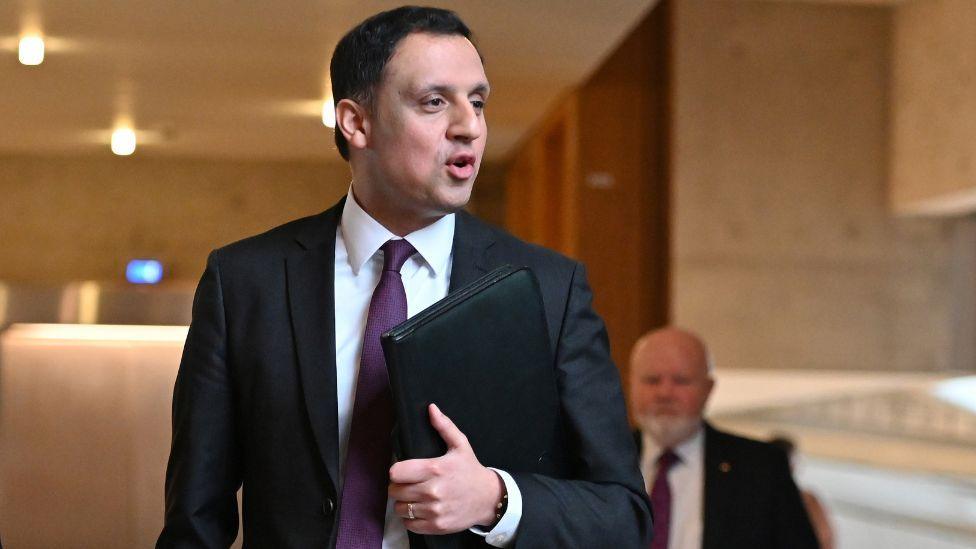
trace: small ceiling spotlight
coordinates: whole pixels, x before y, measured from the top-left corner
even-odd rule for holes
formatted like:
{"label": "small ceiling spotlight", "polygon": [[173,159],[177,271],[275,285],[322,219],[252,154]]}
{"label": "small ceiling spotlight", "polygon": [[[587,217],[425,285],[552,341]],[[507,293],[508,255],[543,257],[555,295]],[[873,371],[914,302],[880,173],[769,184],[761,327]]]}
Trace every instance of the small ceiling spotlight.
{"label": "small ceiling spotlight", "polygon": [[329,128],[334,128],[336,123],[336,116],[334,99],[331,97],[323,103],[322,114],[322,121],[325,126]]}
{"label": "small ceiling spotlight", "polygon": [[136,136],[134,131],[129,128],[118,128],[112,133],[111,140],[111,149],[114,154],[122,156],[132,155],[136,148]]}
{"label": "small ceiling spotlight", "polygon": [[43,38],[37,35],[23,36],[19,43],[19,49],[18,54],[19,60],[23,65],[32,66],[40,65],[43,62],[45,50],[45,44]]}

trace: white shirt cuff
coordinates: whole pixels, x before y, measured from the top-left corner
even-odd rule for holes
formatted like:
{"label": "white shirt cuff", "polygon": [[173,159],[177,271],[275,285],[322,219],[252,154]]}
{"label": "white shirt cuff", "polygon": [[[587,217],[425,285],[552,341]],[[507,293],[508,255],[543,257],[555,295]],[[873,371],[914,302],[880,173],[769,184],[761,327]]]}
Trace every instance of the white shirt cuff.
{"label": "white shirt cuff", "polygon": [[492,546],[502,548],[508,547],[514,540],[522,515],[522,502],[520,490],[511,475],[501,470],[490,468],[498,474],[504,482],[508,496],[507,510],[492,530],[487,532],[482,528],[475,526],[468,530],[485,538],[486,543]]}

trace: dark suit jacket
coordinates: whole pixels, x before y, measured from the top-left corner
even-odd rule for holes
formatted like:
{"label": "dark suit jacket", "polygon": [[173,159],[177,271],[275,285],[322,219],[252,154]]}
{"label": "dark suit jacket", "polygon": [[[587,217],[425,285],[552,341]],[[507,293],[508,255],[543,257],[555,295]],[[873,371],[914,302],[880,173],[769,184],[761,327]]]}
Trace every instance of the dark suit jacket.
{"label": "dark suit jacket", "polygon": [[[704,484],[702,549],[817,549],[819,545],[792,476],[787,456],[779,449],[769,444],[720,431],[705,422],[704,445]],[[672,490],[681,490],[681,486],[672,486]],[[636,437],[640,446],[641,437],[637,432]]]}
{"label": "dark suit jacket", "polygon": [[[334,246],[343,200],[334,207],[212,252],[195,295],[192,321],[174,391],[172,447],[166,477],[166,515],[157,547],[226,547],[236,538],[238,521],[235,493],[242,485],[244,546],[277,548],[334,547],[337,511],[338,431],[335,353]],[[520,549],[541,547],[647,547],[650,534],[649,506],[639,471],[636,449],[628,432],[618,373],[610,359],[604,324],[591,308],[591,295],[582,266],[553,252],[523,242],[464,213],[457,214],[450,288],[456,289],[504,263],[530,266],[540,281],[555,359],[563,416],[575,459],[571,481],[512,471],[523,497],[523,514],[514,546]],[[456,535],[458,547],[485,547],[483,538],[464,531]],[[411,536],[411,547],[421,547],[421,537]]]}

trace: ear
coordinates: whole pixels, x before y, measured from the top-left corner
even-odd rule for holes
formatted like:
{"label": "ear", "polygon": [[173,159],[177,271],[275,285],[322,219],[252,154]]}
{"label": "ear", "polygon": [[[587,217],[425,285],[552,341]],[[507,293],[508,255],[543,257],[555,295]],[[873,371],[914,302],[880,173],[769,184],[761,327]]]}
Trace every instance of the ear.
{"label": "ear", "polygon": [[350,149],[365,149],[368,143],[369,131],[369,122],[366,109],[358,103],[349,99],[343,99],[335,106],[336,116],[336,124],[337,130],[341,131],[349,145]]}

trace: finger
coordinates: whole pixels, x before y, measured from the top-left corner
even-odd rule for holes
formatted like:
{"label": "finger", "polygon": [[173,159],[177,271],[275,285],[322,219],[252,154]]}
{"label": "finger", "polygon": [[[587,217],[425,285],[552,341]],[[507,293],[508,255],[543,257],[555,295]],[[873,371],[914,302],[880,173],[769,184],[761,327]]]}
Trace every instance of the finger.
{"label": "finger", "polygon": [[406,529],[413,533],[425,535],[435,535],[440,533],[436,529],[431,521],[420,519],[411,520],[406,518],[401,518],[402,521]]}
{"label": "finger", "polygon": [[388,497],[396,501],[413,502],[429,502],[437,499],[435,496],[432,482],[428,482],[404,484],[391,483],[388,487]]}
{"label": "finger", "polygon": [[397,502],[394,508],[396,515],[399,516],[404,525],[409,531],[420,534],[427,534],[440,535],[454,533],[464,530],[462,528],[452,527],[445,521],[444,517],[439,517],[429,506],[413,503],[413,519],[409,518],[410,514],[409,504],[405,502]]}
{"label": "finger", "polygon": [[465,528],[448,526],[443,520],[433,519],[416,519],[412,520],[405,518],[401,518],[406,529],[414,533],[428,535],[440,535],[456,533],[465,530]]}
{"label": "finger", "polygon": [[[397,501],[394,506],[394,511],[396,515],[408,521],[424,520],[428,516],[425,512],[425,508],[423,504],[419,502],[415,502]],[[412,506],[413,518],[411,518],[411,508]]]}
{"label": "finger", "polygon": [[470,449],[467,438],[456,426],[434,403],[429,404],[429,413],[431,424],[440,435],[447,445],[449,449]]}
{"label": "finger", "polygon": [[432,458],[430,459],[420,459],[408,460],[395,463],[389,470],[389,475],[391,483],[402,484],[411,484],[423,482],[431,479],[434,475],[434,468],[432,462],[439,458]]}

